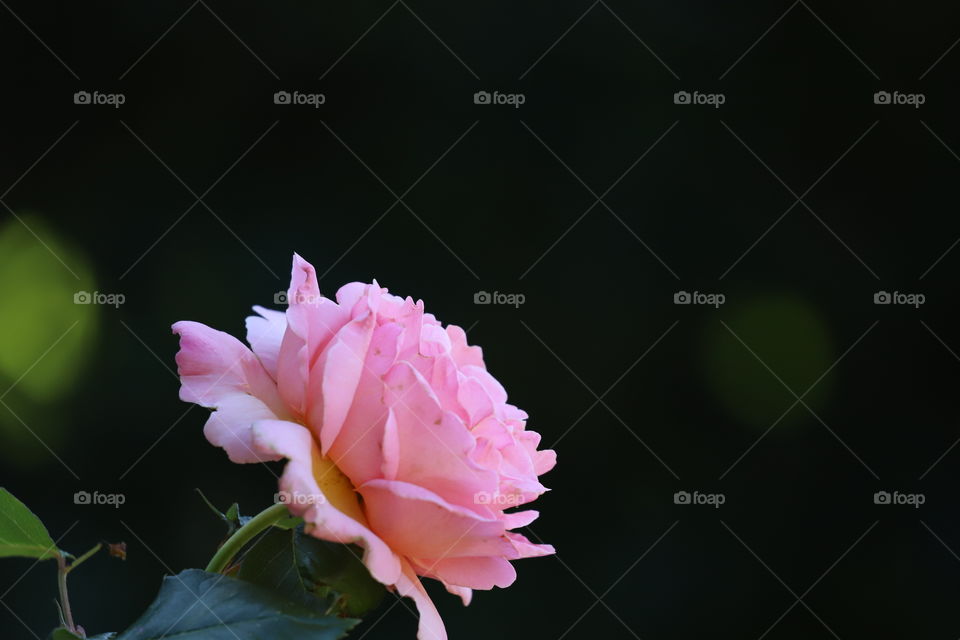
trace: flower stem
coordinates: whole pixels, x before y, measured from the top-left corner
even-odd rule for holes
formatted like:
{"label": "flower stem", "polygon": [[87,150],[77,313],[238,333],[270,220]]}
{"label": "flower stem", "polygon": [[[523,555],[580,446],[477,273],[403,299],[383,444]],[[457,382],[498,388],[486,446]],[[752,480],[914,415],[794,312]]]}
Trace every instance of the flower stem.
{"label": "flower stem", "polygon": [[60,608],[63,624],[71,633],[83,635],[80,629],[74,622],[68,594],[67,583],[67,577],[70,571],[86,560],[90,558],[102,548],[102,544],[98,544],[78,558],[74,558],[68,566],[67,561],[67,554],[61,550],[56,557],[58,568],[57,574],[58,582],[58,589],[60,601]]}
{"label": "flower stem", "polygon": [[67,578],[68,568],[66,565],[66,560],[62,552],[57,555],[58,571],[58,587],[60,599],[60,603],[63,616],[63,620],[65,625],[69,631],[76,633],[76,628],[72,616],[67,589]]}
{"label": "flower stem", "polygon": [[234,557],[251,539],[277,522],[289,516],[287,505],[283,503],[276,503],[252,518],[245,524],[235,531],[223,544],[214,555],[206,567],[206,571],[219,573],[224,571]]}
{"label": "flower stem", "polygon": [[102,548],[102,543],[98,543],[95,547],[91,549],[78,558],[74,559],[65,569],[65,573],[68,573],[78,566],[83,562],[91,557],[96,553]]}

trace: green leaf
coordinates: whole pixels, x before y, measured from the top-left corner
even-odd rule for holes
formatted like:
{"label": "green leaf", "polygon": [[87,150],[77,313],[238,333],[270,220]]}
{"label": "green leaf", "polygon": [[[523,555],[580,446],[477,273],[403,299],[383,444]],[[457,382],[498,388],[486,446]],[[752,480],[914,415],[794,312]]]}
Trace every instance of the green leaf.
{"label": "green leaf", "polygon": [[289,531],[270,530],[254,544],[244,557],[238,577],[285,595],[290,599],[345,616],[358,617],[379,605],[386,593],[386,588],[370,576],[369,572],[361,560],[362,548],[319,540],[304,533],[301,526]]}
{"label": "green leaf", "polygon": [[244,557],[237,577],[263,587],[286,597],[291,600],[325,612],[333,602],[319,599],[312,592],[312,586],[305,583],[299,572],[293,540],[292,531],[272,528],[253,544]]}
{"label": "green leaf", "polygon": [[299,571],[304,581],[312,591],[321,597],[330,592],[334,597],[338,611],[343,615],[358,617],[378,606],[387,592],[385,586],[374,579],[362,561],[363,550],[355,545],[347,545],[320,540],[304,533],[301,527],[293,531]]}
{"label": "green leaf", "polygon": [[43,559],[57,558],[59,551],[42,522],[20,501],[5,489],[0,488],[0,557],[16,556]]}
{"label": "green leaf", "polygon": [[117,636],[116,640],[158,640],[162,638],[176,638],[180,640],[288,640],[334,640],[342,636],[359,621],[326,616],[249,582],[196,569],[188,569],[177,575],[165,577],[157,598],[140,618],[129,629]]}

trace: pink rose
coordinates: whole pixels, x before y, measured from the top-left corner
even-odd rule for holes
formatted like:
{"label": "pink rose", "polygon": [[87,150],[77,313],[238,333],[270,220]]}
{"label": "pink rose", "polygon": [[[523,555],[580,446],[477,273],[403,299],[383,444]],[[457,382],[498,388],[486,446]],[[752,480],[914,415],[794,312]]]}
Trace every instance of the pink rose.
{"label": "pink rose", "polygon": [[452,325],[444,327],[417,302],[391,295],[377,284],[352,283],[339,288],[335,302],[320,295],[314,267],[295,254],[286,313],[254,307],[259,315],[246,318],[248,347],[232,336],[185,320],[172,325],[181,342],[176,359],[181,379],[180,399],[214,409],[203,431],[210,442],[225,449],[231,461],[243,463],[288,459],[280,484],[292,512],[304,518],[308,530],[317,538],[362,546],[364,563],[374,578],[415,602],[420,614],[418,639],[446,639],[443,622],[417,576],[435,578],[469,605],[473,590],[509,586],[517,576],[510,560],[554,553],[552,546],[536,544],[509,530],[527,525],[539,515],[535,510],[504,512],[533,500],[547,490],[537,478],[556,464],[553,450],[537,450],[541,435],[525,429],[527,414],[508,403],[504,388],[486,371],[480,347],[468,346],[463,329]]}

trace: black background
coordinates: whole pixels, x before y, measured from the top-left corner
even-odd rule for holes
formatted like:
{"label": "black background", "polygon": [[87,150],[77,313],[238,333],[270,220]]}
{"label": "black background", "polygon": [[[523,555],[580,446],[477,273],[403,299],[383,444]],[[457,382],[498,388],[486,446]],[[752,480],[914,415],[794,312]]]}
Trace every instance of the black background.
{"label": "black background", "polygon": [[[957,177],[960,9],[945,3],[712,2],[444,3],[134,3],[54,4],[4,0],[0,13],[0,56],[4,85],[0,126],[0,450],[1,482],[43,518],[61,547],[78,554],[100,540],[128,542],[125,564],[101,554],[70,576],[75,617],[91,632],[123,629],[151,602],[163,574],[206,564],[223,532],[193,488],[225,508],[234,499],[250,514],[270,503],[276,481],[262,465],[236,466],[201,436],[205,411],[178,402],[171,323],[189,318],[241,336],[248,309],[286,288],[292,251],[315,263],[328,296],[345,282],[376,279],[395,293],[421,298],[442,322],[461,325],[559,460],[529,537],[555,544],[558,556],[517,562],[519,578],[507,591],[478,592],[470,608],[429,584],[452,638],[956,638],[960,564],[956,395],[960,366],[955,283],[960,265]],[[7,559],[0,564],[1,637],[44,637],[56,622],[54,566]],[[413,604],[389,600],[350,637],[414,637]],[[126,296],[119,307],[73,305],[79,289]],[[322,107],[273,104],[281,90],[325,94]],[[124,494],[122,507],[73,504],[80,490]],[[122,107],[73,104],[76,91],[124,94]],[[677,291],[722,293],[723,306],[675,305]],[[877,291],[924,294],[921,307],[873,304]],[[724,494],[722,507],[674,504],[677,491]],[[922,507],[873,504],[877,490],[925,496]],[[523,294],[523,306],[474,305],[477,291]],[[523,106],[474,104],[476,91],[524,94]],[[722,106],[674,104],[678,90],[725,96]],[[874,104],[877,91],[924,95],[922,106]]]}

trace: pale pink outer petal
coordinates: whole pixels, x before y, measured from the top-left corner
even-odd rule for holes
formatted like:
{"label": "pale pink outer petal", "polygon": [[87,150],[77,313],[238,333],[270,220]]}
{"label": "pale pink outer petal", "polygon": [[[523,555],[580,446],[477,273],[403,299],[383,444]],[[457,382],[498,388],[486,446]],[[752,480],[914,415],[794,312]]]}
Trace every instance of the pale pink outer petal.
{"label": "pale pink outer petal", "polygon": [[537,475],[541,475],[546,473],[552,469],[555,465],[557,460],[556,452],[551,449],[535,451],[533,455],[534,470]]}
{"label": "pale pink outer petal", "polygon": [[469,606],[472,600],[473,591],[471,588],[443,583],[444,587],[448,592],[461,598],[461,600],[464,606]]}
{"label": "pale pink outer petal", "polygon": [[263,401],[277,409],[279,400],[273,382],[256,357],[245,345],[232,336],[199,323],[190,321],[179,321],[172,326],[173,333],[180,336],[180,349],[175,357],[181,381],[180,397],[183,401],[195,403],[210,408],[215,407],[220,399],[227,395],[239,392],[260,396]]}
{"label": "pale pink outer petal", "polygon": [[503,522],[496,518],[485,518],[468,509],[450,504],[428,489],[405,482],[382,480],[372,480],[357,488],[364,499],[365,509],[371,526],[396,552],[409,557],[434,559],[467,556],[502,556],[514,553],[514,548],[506,536]]}
{"label": "pale pink outer petal", "polygon": [[402,596],[411,598],[416,605],[419,613],[417,640],[447,640],[447,634],[441,617],[430,597],[427,593],[410,563],[405,560],[401,560],[402,566],[402,573],[396,584],[397,592]]}
{"label": "pale pink outer petal", "polygon": [[247,317],[245,322],[247,331],[247,340],[255,354],[273,379],[277,380],[277,364],[281,345],[287,325],[285,312],[268,309],[258,306],[253,306],[254,311],[259,315]]}
{"label": "pale pink outer petal", "polygon": [[254,420],[287,417],[286,407],[280,398],[274,382],[255,355],[243,344],[231,336],[196,322],[183,321],[173,324],[172,331],[180,336],[180,349],[175,357],[181,381],[180,399],[214,409],[204,428],[204,434],[213,445],[223,447],[232,461],[240,463],[260,462],[277,459],[275,455],[257,450],[253,442],[250,430]]}
{"label": "pale pink outer petal", "polygon": [[425,567],[426,575],[440,580],[447,584],[482,590],[489,590],[495,587],[506,588],[516,580],[517,574],[512,564],[502,557],[486,556],[476,556],[472,557],[443,558],[435,560],[417,560],[417,564]]}
{"label": "pale pink outer petal", "polygon": [[548,544],[535,544],[530,542],[526,537],[521,534],[512,532],[508,532],[505,536],[511,544],[513,548],[513,552],[505,556],[511,560],[533,557],[539,557],[554,554],[555,550],[553,546]]}
{"label": "pale pink outer petal", "polygon": [[465,331],[461,327],[454,325],[447,325],[446,330],[451,342],[451,355],[456,363],[461,367],[472,365],[483,367],[484,366],[481,347],[468,345]]}
{"label": "pale pink outer petal", "polygon": [[257,420],[277,418],[262,402],[251,396],[239,393],[228,396],[221,401],[217,410],[212,412],[203,429],[204,435],[211,444],[223,448],[232,462],[239,463],[249,463],[279,460],[280,456],[270,453],[259,448],[254,441],[252,427]]}
{"label": "pale pink outer petal", "polygon": [[[394,585],[400,578],[401,572],[400,559],[386,543],[369,529],[367,524],[349,516],[331,503],[335,498],[325,496],[318,483],[314,470],[319,451],[309,430],[299,424],[276,420],[262,420],[253,426],[254,439],[258,447],[289,460],[281,479],[281,489],[297,497],[290,505],[290,510],[312,526],[310,533],[318,538],[341,543],[355,543],[364,548],[363,561],[373,577],[383,584]],[[358,518],[363,518],[363,511],[357,511]],[[315,496],[317,500],[309,501],[308,496]]]}
{"label": "pale pink outer petal", "polygon": [[419,351],[422,355],[430,357],[435,357],[450,352],[451,344],[448,334],[437,324],[423,324],[421,331],[421,337]]}
{"label": "pale pink outer petal", "polygon": [[524,527],[530,524],[539,517],[539,512],[535,510],[528,510],[524,511],[507,513],[502,514],[505,528],[509,530]]}
{"label": "pale pink outer petal", "polygon": [[506,391],[503,387],[483,366],[469,365],[462,367],[461,372],[470,377],[473,377],[479,380],[495,404],[502,404],[506,403],[508,397]]}

